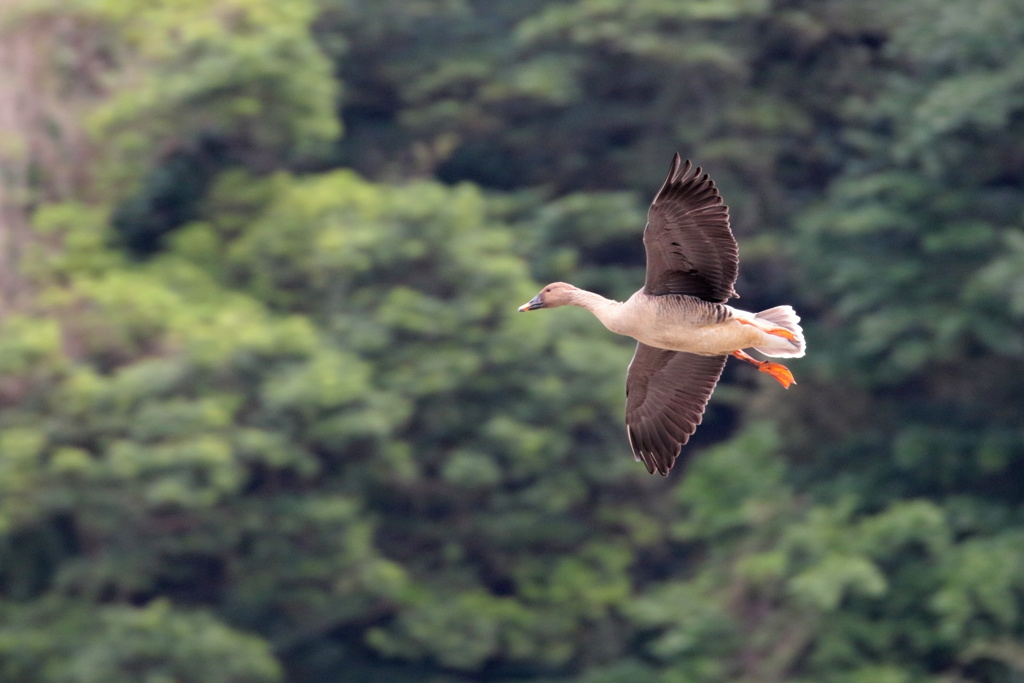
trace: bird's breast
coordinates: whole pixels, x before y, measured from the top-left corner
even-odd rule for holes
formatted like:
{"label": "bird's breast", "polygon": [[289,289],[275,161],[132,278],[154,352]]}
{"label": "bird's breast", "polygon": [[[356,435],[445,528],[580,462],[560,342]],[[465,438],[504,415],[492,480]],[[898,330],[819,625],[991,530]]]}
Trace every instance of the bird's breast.
{"label": "bird's breast", "polygon": [[669,325],[641,330],[636,336],[637,340],[654,347],[703,355],[723,355],[739,349],[751,346],[753,341],[745,326],[732,321],[722,323]]}
{"label": "bird's breast", "polygon": [[736,350],[753,346],[759,337],[756,329],[749,325],[742,324],[733,318],[731,310],[726,307],[720,311],[717,307],[706,311],[702,310],[681,311],[663,310],[657,315],[646,316],[642,324],[635,327],[631,336],[648,345],[660,348],[704,355],[724,355]]}

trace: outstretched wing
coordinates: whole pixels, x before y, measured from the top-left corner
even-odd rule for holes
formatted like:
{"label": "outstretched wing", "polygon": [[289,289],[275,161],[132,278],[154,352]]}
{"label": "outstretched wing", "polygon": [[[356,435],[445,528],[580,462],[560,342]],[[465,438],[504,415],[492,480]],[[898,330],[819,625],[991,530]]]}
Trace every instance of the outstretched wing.
{"label": "outstretched wing", "polygon": [[684,294],[719,303],[737,295],[733,289],[738,272],[738,248],[730,228],[728,210],[712,180],[698,168],[694,169],[688,159],[683,165],[677,152],[664,184],[655,197],[649,210],[643,239],[647,255],[645,290],[650,295]]}
{"label": "outstretched wing", "polygon": [[705,407],[718,381],[728,356],[706,356],[660,349],[639,343],[627,374],[626,426],[630,444],[636,460],[643,462],[650,473],[657,472],[665,476],[672,467],[685,443],[700,424]]}

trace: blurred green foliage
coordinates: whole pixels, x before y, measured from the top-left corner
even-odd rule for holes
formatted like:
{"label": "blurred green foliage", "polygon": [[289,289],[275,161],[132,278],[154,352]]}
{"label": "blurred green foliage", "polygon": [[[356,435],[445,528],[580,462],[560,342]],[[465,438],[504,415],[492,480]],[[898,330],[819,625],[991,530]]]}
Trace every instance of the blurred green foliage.
{"label": "blurred green foliage", "polygon": [[[0,241],[27,296],[0,315],[0,681],[553,681],[1007,683],[1024,678],[1024,325],[1024,88],[1024,6],[1015,0],[804,1],[522,0],[112,2],[18,3],[0,15],[0,39],[31,29],[68,48],[31,54],[43,98],[71,82],[88,94],[80,116],[32,123],[22,144],[0,146],[5,172],[23,164],[26,192],[0,194],[0,209],[30,221],[32,239]],[[630,459],[621,424],[622,382],[632,347],[578,309],[521,316],[514,310],[545,281],[564,279],[621,299],[641,284],[643,208],[676,148],[712,172],[730,206],[745,266],[738,286],[745,309],[792,302],[804,316],[811,353],[793,366],[800,384],[785,394],[742,368],[728,370],[683,466],[667,479],[650,478]],[[89,164],[73,192],[51,190],[59,169],[32,145],[33,136],[74,139],[76,124],[90,136]]]}

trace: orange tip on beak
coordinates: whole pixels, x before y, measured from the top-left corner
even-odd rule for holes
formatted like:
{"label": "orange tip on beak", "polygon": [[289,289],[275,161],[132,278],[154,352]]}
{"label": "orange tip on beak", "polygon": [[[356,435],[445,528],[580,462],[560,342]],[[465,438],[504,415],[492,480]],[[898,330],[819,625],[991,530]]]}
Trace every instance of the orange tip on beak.
{"label": "orange tip on beak", "polygon": [[539,294],[532,299],[518,308],[518,312],[524,312],[537,309],[544,307],[544,305],[541,299],[541,294]]}

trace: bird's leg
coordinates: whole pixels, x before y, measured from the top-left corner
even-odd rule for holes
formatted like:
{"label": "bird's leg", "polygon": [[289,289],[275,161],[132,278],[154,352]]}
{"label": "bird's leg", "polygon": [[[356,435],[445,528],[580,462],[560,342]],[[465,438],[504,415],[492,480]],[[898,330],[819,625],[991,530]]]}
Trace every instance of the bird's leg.
{"label": "bird's leg", "polygon": [[797,343],[797,339],[795,335],[787,329],[779,327],[770,327],[766,328],[751,320],[740,318],[735,318],[737,322],[753,326],[766,333],[781,337]]}
{"label": "bird's leg", "polygon": [[732,351],[733,356],[752,364],[760,371],[770,375],[786,388],[796,383],[791,371],[785,366],[778,363],[767,361],[761,361],[754,358],[741,350]]}

